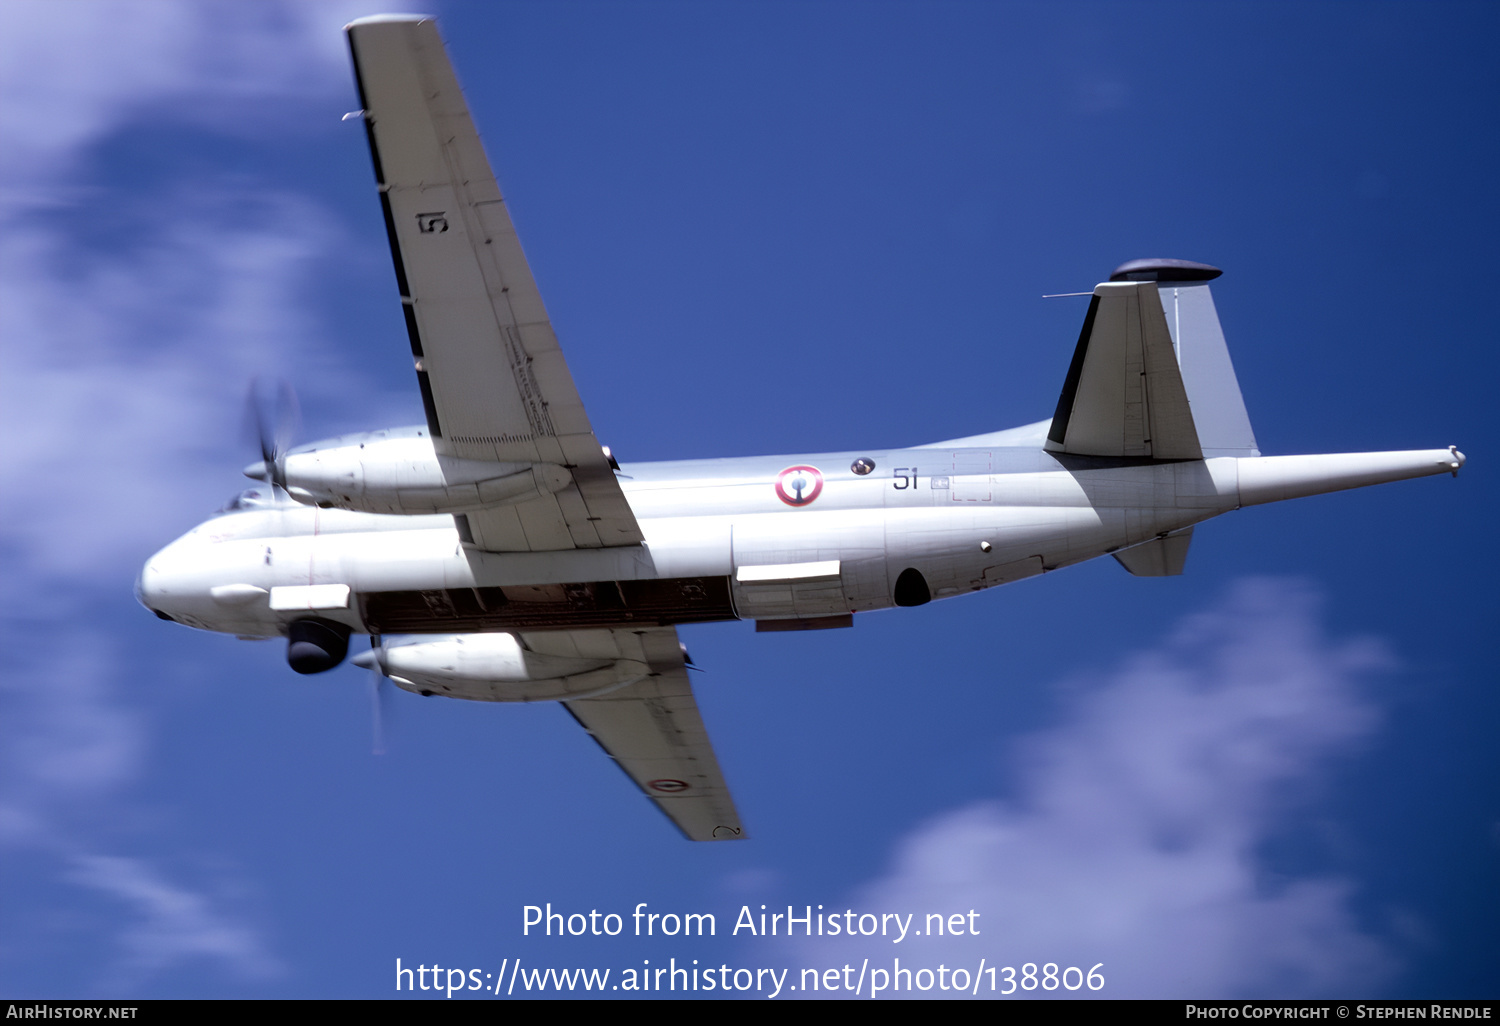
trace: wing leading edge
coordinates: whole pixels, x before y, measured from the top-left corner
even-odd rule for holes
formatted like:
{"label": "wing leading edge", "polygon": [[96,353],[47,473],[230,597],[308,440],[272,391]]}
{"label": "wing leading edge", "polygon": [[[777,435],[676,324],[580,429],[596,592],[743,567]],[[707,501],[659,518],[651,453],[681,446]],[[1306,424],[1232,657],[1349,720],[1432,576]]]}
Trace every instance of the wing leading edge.
{"label": "wing leading edge", "polygon": [[527,647],[542,654],[639,660],[651,666],[652,676],[626,687],[597,697],[562,704],[638,787],[691,841],[742,840],[746,836],[696,704],[676,629],[669,627],[536,632],[521,635]]}
{"label": "wing leading edge", "polygon": [[383,16],[356,21],[346,27],[404,315],[429,428],[438,454],[462,459],[556,464],[568,468],[574,481],[560,491],[523,503],[468,514],[459,529],[475,547],[491,551],[533,551],[632,545],[642,541],[641,531],[589,422],[434,21],[416,16]]}

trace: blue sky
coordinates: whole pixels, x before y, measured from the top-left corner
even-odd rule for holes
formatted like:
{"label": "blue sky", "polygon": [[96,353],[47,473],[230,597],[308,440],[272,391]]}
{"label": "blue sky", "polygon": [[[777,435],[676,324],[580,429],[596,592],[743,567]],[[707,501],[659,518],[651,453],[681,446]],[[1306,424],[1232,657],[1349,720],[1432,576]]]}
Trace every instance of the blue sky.
{"label": "blue sky", "polygon": [[[1052,410],[1084,308],[1043,294],[1086,290],[1127,258],[1173,255],[1226,268],[1214,291],[1259,441],[1267,454],[1461,446],[1472,458],[1463,474],[1237,512],[1198,530],[1185,577],[1136,580],[1107,559],[966,599],[867,616],[850,632],[757,636],[747,623],[685,629],[705,717],[753,841],[700,847],[681,841],[560,710],[393,698],[389,755],[371,756],[368,682],[358,669],[298,679],[275,644],[248,644],[155,621],[130,596],[140,562],[241,488],[243,391],[254,374],[288,377],[301,395],[305,438],[421,420],[372,184],[339,26],[373,7],[342,3],[19,3],[0,7],[0,412],[7,440],[0,518],[7,670],[0,678],[0,992],[17,997],[388,996],[402,964],[639,967],[642,961],[817,968],[900,956],[910,964],[1104,963],[1105,996],[1495,996],[1500,912],[1500,756],[1496,752],[1493,485],[1495,337],[1489,282],[1496,219],[1496,8],[1486,4],[433,4],[597,433],[627,461],[885,447],[948,438],[1040,420]],[[742,904],[881,912],[983,912],[979,938],[760,940],[727,936]],[[522,937],[523,905],[713,913],[720,935],[700,940]]]}

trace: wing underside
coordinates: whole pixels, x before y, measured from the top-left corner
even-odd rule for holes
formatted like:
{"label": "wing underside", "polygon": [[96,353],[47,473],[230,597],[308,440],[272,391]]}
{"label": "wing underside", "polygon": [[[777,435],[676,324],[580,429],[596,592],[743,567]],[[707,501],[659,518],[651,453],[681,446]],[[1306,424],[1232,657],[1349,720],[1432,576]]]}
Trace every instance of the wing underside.
{"label": "wing underside", "polygon": [[459,528],[474,547],[491,551],[532,551],[631,545],[641,542],[642,534],[589,422],[434,21],[414,16],[384,16],[352,22],[347,31],[408,334],[429,428],[438,454],[471,460],[547,463],[568,467],[574,481],[558,492],[523,503],[469,514]]}
{"label": "wing underside", "polygon": [[652,676],[602,696],[563,703],[572,715],[637,786],[689,839],[702,841],[743,839],[745,834],[698,709],[676,629],[655,627],[608,630],[579,630],[527,633],[520,635],[529,649],[551,655],[640,660],[651,666]]}

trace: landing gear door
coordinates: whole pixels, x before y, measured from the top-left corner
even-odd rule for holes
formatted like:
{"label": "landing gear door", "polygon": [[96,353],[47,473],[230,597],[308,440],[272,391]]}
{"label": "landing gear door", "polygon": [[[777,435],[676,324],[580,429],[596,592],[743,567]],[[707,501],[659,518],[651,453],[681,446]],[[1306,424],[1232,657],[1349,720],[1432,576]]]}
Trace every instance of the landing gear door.
{"label": "landing gear door", "polygon": [[878,511],[831,511],[816,519],[801,513],[759,515],[736,521],[732,530],[733,573],[731,587],[736,613],[743,619],[811,618],[840,614],[873,606],[862,601],[865,590],[884,598],[883,536]]}

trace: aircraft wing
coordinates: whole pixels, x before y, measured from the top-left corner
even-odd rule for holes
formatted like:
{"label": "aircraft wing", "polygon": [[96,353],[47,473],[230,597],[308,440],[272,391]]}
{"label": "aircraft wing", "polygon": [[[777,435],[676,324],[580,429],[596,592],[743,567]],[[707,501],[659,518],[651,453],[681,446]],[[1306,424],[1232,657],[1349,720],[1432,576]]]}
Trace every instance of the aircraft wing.
{"label": "aircraft wing", "polygon": [[458,525],[467,542],[488,551],[532,551],[634,545],[642,540],[641,531],[589,422],[434,22],[421,16],[391,15],[357,20],[346,27],[407,329],[429,428],[438,454],[471,460],[554,463],[569,468],[574,482],[553,495],[467,515]]}
{"label": "aircraft wing", "polygon": [[742,839],[746,836],[714,753],[694,697],[677,632],[671,626],[607,630],[599,629],[522,633],[525,646],[540,653],[568,656],[635,659],[649,664],[654,675],[629,686],[597,697],[566,702],[564,706],[636,785],[692,840],[702,841]]}

